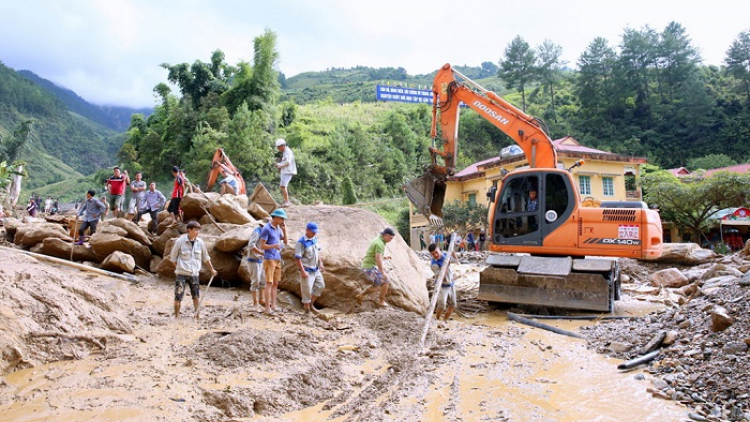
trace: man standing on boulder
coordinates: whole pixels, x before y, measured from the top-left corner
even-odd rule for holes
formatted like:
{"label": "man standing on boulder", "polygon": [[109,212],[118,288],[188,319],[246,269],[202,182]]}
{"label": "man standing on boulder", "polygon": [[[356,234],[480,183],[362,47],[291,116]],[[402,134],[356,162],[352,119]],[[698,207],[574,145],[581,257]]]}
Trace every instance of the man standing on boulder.
{"label": "man standing on boulder", "polygon": [[110,211],[112,211],[113,218],[119,217],[120,211],[122,208],[122,203],[125,193],[125,186],[130,184],[130,178],[126,169],[121,175],[119,166],[112,169],[112,173],[113,173],[104,185],[106,187],[109,194],[108,202]]}
{"label": "man standing on boulder", "polygon": [[264,252],[263,268],[266,276],[266,286],[264,291],[265,307],[266,314],[274,314],[277,310],[277,292],[278,286],[281,280],[281,251],[283,247],[280,239],[284,238],[286,243],[285,229],[283,228],[284,222],[287,218],[286,213],[283,209],[277,209],[271,213],[272,219],[270,223],[265,225],[260,234],[261,244],[261,248]]}
{"label": "man standing on boulder", "polygon": [[134,221],[138,225],[143,214],[149,213],[152,221],[152,225],[149,231],[155,235],[157,233],[158,221],[158,211],[166,204],[166,198],[160,191],[156,190],[156,186],[155,182],[151,182],[148,191],[144,193],[143,208],[139,209]]}
{"label": "man standing on boulder", "polygon": [[184,195],[184,180],[180,173],[180,169],[176,166],[173,166],[172,173],[174,178],[174,184],[170,202],[167,210],[173,217],[175,224],[179,223],[181,221],[179,204],[181,200]]}
{"label": "man standing on boulder", "polygon": [[95,232],[101,215],[106,214],[107,208],[100,200],[95,197],[96,192],[92,189],[87,192],[86,197],[87,198],[79,208],[78,211],[78,216],[83,216],[83,221],[78,230],[79,240],[74,243],[81,246],[84,242],[84,233],[87,228],[90,228],[90,233],[92,236]]}
{"label": "man standing on boulder", "polygon": [[325,286],[322,271],[324,270],[322,261],[320,257],[320,247],[316,236],[318,229],[317,223],[311,222],[306,225],[305,234],[297,242],[295,249],[295,258],[300,274],[300,287],[303,306],[306,313],[312,312],[317,312],[314,306],[315,301],[321,294]]}
{"label": "man standing on boulder", "polygon": [[389,287],[390,280],[384,269],[383,260],[388,258],[384,257],[385,249],[386,244],[393,240],[395,233],[394,229],[387,227],[369,245],[362,263],[362,269],[367,279],[372,285],[368,287],[361,293],[356,296],[357,302],[361,305],[364,297],[371,292],[380,289],[380,294],[378,306],[386,306],[385,298]]}
{"label": "man standing on boulder", "polygon": [[287,146],[286,141],[282,138],[280,138],[275,141],[276,148],[283,154],[280,162],[276,164],[276,166],[280,172],[280,188],[284,202],[281,207],[287,207],[291,205],[288,192],[288,185],[293,176],[297,174],[297,168],[295,158],[291,149]]}
{"label": "man standing on boulder", "polygon": [[142,179],[142,173],[138,170],[135,174],[135,179],[130,184],[131,198],[129,203],[128,214],[127,218],[132,219],[141,209],[145,207],[144,198],[145,200],[146,183]]}
{"label": "man standing on boulder", "polygon": [[199,319],[199,274],[203,263],[207,264],[213,276],[217,276],[217,272],[213,267],[204,242],[198,236],[201,225],[195,221],[190,221],[187,225],[187,233],[181,236],[175,243],[168,258],[177,265],[175,269],[176,278],[175,287],[174,308],[175,318],[179,318],[180,314],[181,302],[184,296],[186,283],[189,285],[195,311],[195,318]]}

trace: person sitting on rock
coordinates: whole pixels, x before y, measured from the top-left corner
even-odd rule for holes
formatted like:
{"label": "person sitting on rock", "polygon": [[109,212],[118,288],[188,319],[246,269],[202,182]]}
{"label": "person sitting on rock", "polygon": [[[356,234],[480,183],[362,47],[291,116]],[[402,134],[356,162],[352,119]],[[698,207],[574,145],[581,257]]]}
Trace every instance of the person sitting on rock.
{"label": "person sitting on rock", "polygon": [[222,174],[225,178],[219,182],[221,189],[221,195],[228,194],[237,195],[238,191],[238,183],[236,178],[232,175],[225,171],[222,171]]}

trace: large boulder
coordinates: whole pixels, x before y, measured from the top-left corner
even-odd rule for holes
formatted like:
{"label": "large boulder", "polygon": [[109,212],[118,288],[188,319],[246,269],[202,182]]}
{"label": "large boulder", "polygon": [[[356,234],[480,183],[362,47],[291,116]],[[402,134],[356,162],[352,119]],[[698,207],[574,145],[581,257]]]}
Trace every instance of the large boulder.
{"label": "large boulder", "polygon": [[230,230],[220,235],[217,239],[215,246],[216,249],[222,252],[229,253],[234,253],[239,251],[247,245],[248,240],[256,226],[255,223],[251,225],[241,226],[232,230]]}
{"label": "large boulder", "polygon": [[104,233],[111,234],[122,237],[127,237],[127,230],[117,226],[111,225],[105,222],[100,224],[97,228],[97,233]]}
{"label": "large boulder", "polygon": [[198,222],[202,225],[201,232],[201,236],[214,236],[218,237],[230,231],[234,230],[243,226],[235,224],[223,223],[217,223],[209,217],[211,215],[206,215]]}
{"label": "large boulder", "polygon": [[208,210],[219,223],[229,223],[241,225],[249,224],[255,222],[248,212],[236,202],[226,197],[226,195],[212,202]]}
{"label": "large boulder", "polygon": [[61,225],[52,223],[44,223],[40,224],[34,224],[22,225],[17,228],[14,238],[14,244],[24,247],[31,247],[41,242],[47,238],[56,238],[68,241],[72,241],[67,232]]}
{"label": "large boulder", "polygon": [[100,267],[105,270],[121,273],[126,272],[133,273],[135,269],[135,262],[132,256],[119,251],[115,251],[104,259]]}
{"label": "large boulder", "polygon": [[653,273],[648,277],[648,281],[652,286],[674,288],[679,288],[689,284],[688,278],[675,268],[669,268]]}
{"label": "large boulder", "polygon": [[[304,233],[305,225],[312,220],[319,225],[318,239],[322,248],[321,255],[326,270],[324,276],[326,287],[318,301],[320,305],[346,311],[357,305],[354,297],[369,285],[360,269],[362,260],[370,243],[388,224],[382,217],[370,211],[347,207],[325,206],[301,206],[291,208],[287,213],[289,218],[286,222],[287,232],[290,238],[289,247],[285,248],[282,255],[285,260],[281,288],[299,295],[299,272],[293,256],[295,243]],[[421,314],[427,311],[429,301],[424,276],[420,271],[420,260],[399,234],[386,247],[385,256],[390,256],[385,265],[391,268],[390,273],[391,283],[386,300],[390,305]],[[376,307],[375,300],[378,296],[374,292],[360,309],[372,309]]]}
{"label": "large boulder", "polygon": [[136,265],[142,268],[149,268],[152,254],[148,247],[132,239],[127,238],[107,233],[100,233],[96,232],[89,240],[95,255],[100,262],[117,250],[130,255],[134,258]]}
{"label": "large boulder", "polygon": [[125,219],[115,219],[108,220],[103,224],[107,224],[121,228],[125,230],[127,234],[127,237],[137,241],[142,244],[149,247],[152,243],[147,234],[142,228],[133,222]]}
{"label": "large boulder", "polygon": [[3,218],[3,226],[5,229],[5,233],[6,239],[12,242],[16,234],[18,228],[24,224],[21,221],[15,218],[9,217]]}
{"label": "large boulder", "polygon": [[249,202],[247,195],[238,195],[226,194],[222,196],[222,197],[226,198],[238,204],[241,208],[246,209],[248,208]]}
{"label": "large boulder", "polygon": [[180,231],[176,227],[172,227],[167,229],[154,239],[152,246],[153,249],[158,255],[163,256],[165,251],[166,245],[169,240],[176,238],[180,236]]}
{"label": "large boulder", "polygon": [[270,214],[263,208],[257,203],[253,202],[247,206],[247,210],[254,219],[259,220],[264,220],[270,218]]}
{"label": "large boulder", "polygon": [[71,248],[73,248],[73,260],[82,262],[87,261],[98,261],[92,249],[83,245],[74,245],[74,243],[69,241],[67,242],[57,238],[47,238],[35,246],[38,248],[38,253],[63,259],[69,260],[71,257]]}
{"label": "large boulder", "polygon": [[188,221],[193,219],[197,220],[207,213],[206,212],[211,203],[221,196],[217,193],[210,192],[208,193],[189,193],[183,197],[180,203],[180,208],[183,212],[184,221]]}
{"label": "large boulder", "polygon": [[664,243],[662,254],[659,258],[654,259],[654,261],[680,264],[685,265],[697,265],[706,263],[718,257],[712,250],[701,248],[698,244],[692,243]]}

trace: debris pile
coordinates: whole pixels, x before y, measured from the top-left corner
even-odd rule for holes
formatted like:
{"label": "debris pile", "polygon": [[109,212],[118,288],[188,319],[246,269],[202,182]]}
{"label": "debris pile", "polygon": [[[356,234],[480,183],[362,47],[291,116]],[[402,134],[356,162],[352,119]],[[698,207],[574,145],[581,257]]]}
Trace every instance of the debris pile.
{"label": "debris pile", "polygon": [[599,352],[623,359],[631,359],[659,349],[659,355],[648,364],[647,371],[656,376],[649,391],[656,397],[680,402],[692,408],[691,418],[695,420],[750,420],[750,381],[746,375],[750,370],[750,265],[742,253],[724,258],[717,263],[711,263],[683,270],[667,269],[650,275],[648,279],[661,294],[668,307],[642,318],[602,321],[596,326],[582,328],[591,346]]}

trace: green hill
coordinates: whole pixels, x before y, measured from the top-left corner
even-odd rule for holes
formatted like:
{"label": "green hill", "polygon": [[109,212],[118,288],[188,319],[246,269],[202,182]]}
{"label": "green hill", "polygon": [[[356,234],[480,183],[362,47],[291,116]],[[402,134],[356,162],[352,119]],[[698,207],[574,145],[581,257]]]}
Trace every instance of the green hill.
{"label": "green hill", "polygon": [[29,176],[25,181],[24,191],[68,178],[89,174],[102,167],[114,164],[117,152],[123,142],[122,135],[71,111],[67,105],[52,92],[28,79],[0,62],[0,134],[5,138],[10,137],[22,121],[32,120],[31,140],[28,151],[21,155],[20,159],[26,162]]}

